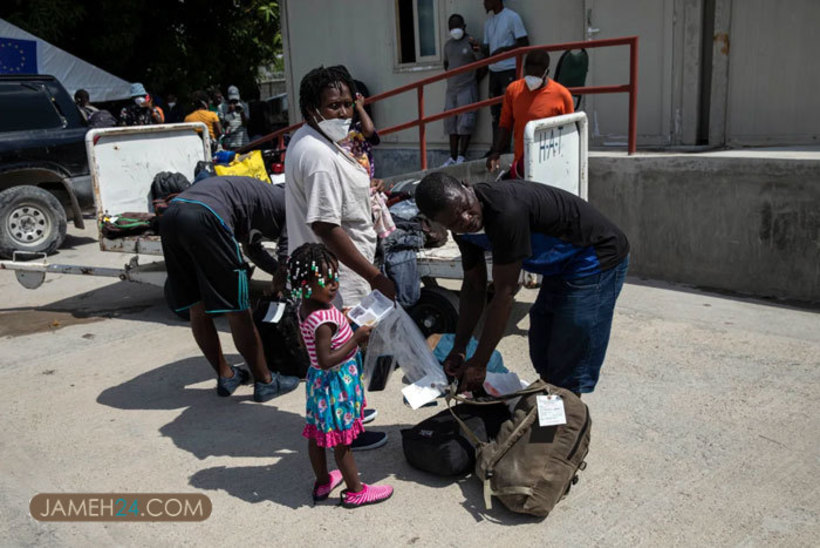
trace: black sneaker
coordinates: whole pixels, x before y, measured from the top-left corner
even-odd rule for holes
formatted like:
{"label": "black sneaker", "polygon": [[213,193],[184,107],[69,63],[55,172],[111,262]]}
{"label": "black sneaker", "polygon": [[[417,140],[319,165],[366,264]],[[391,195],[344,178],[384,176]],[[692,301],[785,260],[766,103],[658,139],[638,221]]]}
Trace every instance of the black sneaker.
{"label": "black sneaker", "polygon": [[254,382],[254,392],[253,399],[257,402],[266,402],[278,396],[285,394],[294,390],[298,387],[300,381],[298,377],[281,375],[275,372],[271,372],[272,380],[270,383]]}
{"label": "black sneaker", "polygon": [[222,397],[228,397],[235,391],[238,386],[249,383],[250,375],[248,371],[243,368],[235,366],[230,366],[234,373],[234,375],[230,378],[219,377],[217,384],[217,394]]}
{"label": "black sneaker", "polygon": [[377,417],[378,413],[376,409],[366,408],[363,413],[362,424],[366,424],[372,422]]}
{"label": "black sneaker", "polygon": [[351,445],[352,451],[361,451],[375,449],[384,446],[387,442],[387,434],[383,432],[371,431],[365,431],[356,438]]}

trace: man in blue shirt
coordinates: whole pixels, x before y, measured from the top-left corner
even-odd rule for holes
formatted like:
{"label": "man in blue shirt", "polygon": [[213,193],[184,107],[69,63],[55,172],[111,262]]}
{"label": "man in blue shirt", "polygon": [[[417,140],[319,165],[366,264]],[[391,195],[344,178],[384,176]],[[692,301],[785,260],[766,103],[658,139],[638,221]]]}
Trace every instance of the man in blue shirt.
{"label": "man in blue shirt", "polygon": [[[545,381],[579,394],[594,391],[608,343],[615,302],[623,284],[628,264],[629,242],[622,231],[584,200],[566,191],[543,184],[520,180],[510,180],[466,186],[446,174],[433,172],[422,180],[415,193],[416,202],[422,214],[453,231],[461,252],[464,275],[454,347],[444,364],[448,373],[462,379],[463,390],[474,390],[482,386],[490,356],[504,334],[522,269],[543,276],[542,286],[530,312],[529,346],[531,359],[536,370]],[[485,251],[492,252],[492,277],[496,292],[489,304],[476,352],[465,362],[465,349],[482,313],[486,299],[487,273]]]}
{"label": "man in blue shirt", "polygon": [[[491,56],[497,55],[521,47],[529,46],[528,35],[520,16],[514,11],[504,7],[502,0],[483,0],[484,8],[490,14],[485,21],[484,30],[484,54]],[[515,80],[515,58],[510,58],[489,65],[489,98],[503,96],[508,84]],[[496,141],[501,109],[501,104],[491,106],[493,145]]]}

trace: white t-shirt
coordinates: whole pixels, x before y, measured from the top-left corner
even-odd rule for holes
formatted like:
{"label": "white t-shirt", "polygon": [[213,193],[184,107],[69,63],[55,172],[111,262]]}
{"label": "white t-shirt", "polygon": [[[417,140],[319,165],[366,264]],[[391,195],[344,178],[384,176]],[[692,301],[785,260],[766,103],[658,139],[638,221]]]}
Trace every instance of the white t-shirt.
{"label": "white t-shirt", "polygon": [[[324,222],[341,226],[361,254],[372,263],[375,255],[377,237],[373,224],[370,200],[370,177],[368,172],[348,153],[328,140],[306,123],[293,135],[286,152],[285,171],[286,207],[289,255],[298,247],[307,242],[320,242],[310,225],[315,222]],[[340,263],[340,295],[345,306],[354,305],[370,292],[369,283]]]}
{"label": "white t-shirt", "polygon": [[[483,43],[489,46],[489,52],[491,56],[497,48],[512,46],[516,43],[516,40],[527,36],[527,32],[519,15],[515,12],[507,8],[503,8],[498,14],[491,13],[487,18],[484,25],[484,38]],[[494,72],[515,69],[515,57],[491,64],[488,69]]]}

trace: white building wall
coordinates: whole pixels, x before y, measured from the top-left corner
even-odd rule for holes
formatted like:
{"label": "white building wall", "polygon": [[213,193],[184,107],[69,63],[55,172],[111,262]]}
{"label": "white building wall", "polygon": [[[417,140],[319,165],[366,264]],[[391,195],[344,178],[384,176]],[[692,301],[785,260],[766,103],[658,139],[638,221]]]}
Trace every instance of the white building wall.
{"label": "white building wall", "polygon": [[742,145],[817,144],[820,140],[820,65],[818,58],[820,51],[820,0],[733,0],[731,7],[731,23],[729,37],[729,58],[726,133],[727,144]]}
{"label": "white building wall", "polygon": [[[698,125],[702,108],[708,123],[709,145],[756,145],[817,143],[820,125],[820,68],[816,59],[820,46],[820,0],[715,0],[714,49],[705,56],[710,65],[703,67],[699,48],[700,33],[712,31],[703,27],[702,18],[710,0],[508,0],[505,4],[521,15],[533,44],[548,44],[587,39],[587,13],[601,32],[592,38],[639,35],[638,145],[693,145],[706,128]],[[320,65],[346,64],[355,78],[365,82],[373,95],[443,72],[441,61],[410,69],[397,67],[397,19],[394,0],[282,0],[282,17],[291,122],[299,121],[298,88],[302,77],[311,69]],[[628,102],[625,94],[584,98],[592,121],[593,144],[625,142]],[[590,50],[592,65],[587,85],[625,84],[629,53],[626,47],[609,50]],[[446,21],[451,13],[464,15],[468,31],[481,41],[486,16],[481,0],[437,0],[440,48],[448,36]],[[412,120],[417,116],[417,99],[414,91],[374,104],[374,121],[379,129]],[[477,154],[490,147],[490,117],[487,109],[480,111],[471,149]],[[411,129],[384,137],[382,148],[418,149],[418,129]],[[445,81],[425,87],[425,114],[441,112]],[[427,126],[428,150],[448,148],[448,140],[439,121]],[[706,93],[710,104],[699,102],[702,71],[711,74]],[[487,98],[487,78],[480,84],[480,99]]]}
{"label": "white building wall", "polygon": [[[308,71],[320,65],[345,64],[356,79],[363,81],[373,95],[444,72],[440,61],[412,70],[397,67],[397,40],[395,4],[392,0],[366,0],[344,1],[322,0],[285,0],[280,3],[283,10],[283,27],[289,95],[298,97],[299,82]],[[583,11],[577,3],[558,0],[507,0],[506,5],[521,14],[533,45],[579,40],[583,37]],[[481,0],[439,0],[440,48],[449,36],[446,21],[453,12],[464,16],[468,32],[482,42],[485,14]],[[374,119],[378,129],[409,121],[417,117],[417,98],[415,92],[409,92],[374,104]],[[418,148],[418,130],[414,128],[382,137],[382,147]],[[491,138],[489,110],[485,109],[479,113],[476,131],[473,136],[473,148],[488,150]],[[425,111],[427,115],[442,112],[445,82],[424,87]],[[448,138],[443,132],[442,121],[427,125],[428,148],[447,148]],[[290,115],[293,123],[301,120],[297,100],[293,99]],[[480,84],[480,99],[487,98],[487,77]]]}

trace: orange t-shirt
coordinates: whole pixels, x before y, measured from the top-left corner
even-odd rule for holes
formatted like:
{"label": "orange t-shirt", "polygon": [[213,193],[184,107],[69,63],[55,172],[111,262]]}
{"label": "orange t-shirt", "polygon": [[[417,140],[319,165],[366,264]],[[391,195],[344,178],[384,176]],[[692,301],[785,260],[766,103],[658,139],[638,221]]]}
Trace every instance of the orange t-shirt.
{"label": "orange t-shirt", "polygon": [[199,109],[187,115],[184,119],[184,122],[203,122],[208,128],[211,139],[216,139],[217,135],[215,129],[216,124],[219,122],[219,116],[214,112],[203,109]]}
{"label": "orange t-shirt", "polygon": [[523,157],[524,147],[523,138],[526,124],[532,120],[567,114],[574,112],[574,104],[572,96],[566,87],[550,79],[545,86],[535,91],[529,91],[523,78],[509,84],[504,95],[499,123],[499,127],[513,129],[514,145],[514,161],[516,162]]}

